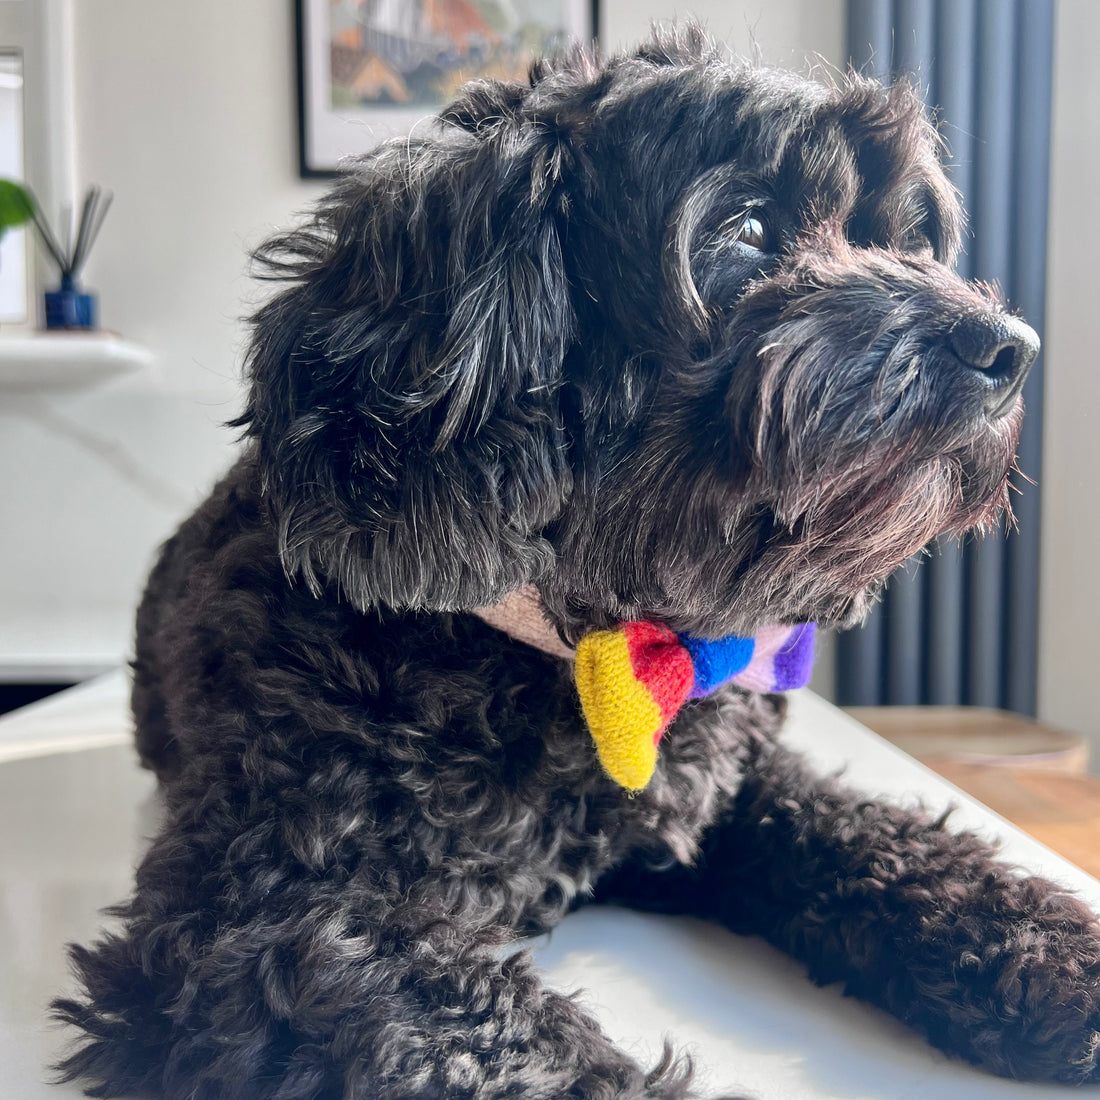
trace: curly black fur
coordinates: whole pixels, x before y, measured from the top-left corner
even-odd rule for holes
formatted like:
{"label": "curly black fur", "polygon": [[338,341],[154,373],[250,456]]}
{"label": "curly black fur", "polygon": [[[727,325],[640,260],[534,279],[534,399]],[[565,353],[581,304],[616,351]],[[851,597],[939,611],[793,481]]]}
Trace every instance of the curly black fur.
{"label": "curly black fur", "polygon": [[1015,329],[991,294],[951,272],[961,219],[916,95],[853,78],[836,88],[729,62],[693,28],[604,63],[588,53],[534,67],[529,85],[473,84],[429,136],[388,145],[354,165],[308,223],[260,251],[272,275],[291,280],[255,317],[243,458],[163,550],[140,611],[133,701],[142,758],[162,779],[168,819],[140,867],[121,930],[73,954],[84,992],[55,1011],[86,1034],[60,1070],[102,1097],[130,1093],[173,1098],[674,1098],[692,1096],[690,1063],[670,1054],[650,1073],[616,1050],[574,1001],[543,989],[526,955],[502,956],[499,945],[552,924],[591,896],[699,914],[766,936],[804,961],[816,981],[836,981],[896,1014],[942,1048],[1006,1074],[1077,1082],[1100,1077],[1100,931],[1092,914],[1052,884],[1011,872],[984,842],[814,778],[775,741],[783,700],[729,689],[685,709],[667,735],[654,781],[633,799],[602,775],[579,717],[568,663],[513,642],[468,612],[534,582],[562,636],[637,617],[712,636],[769,622],[855,620],[887,574],[934,535],[979,526],[1005,507],[1029,340],[1021,338],[987,371],[974,362],[973,331]]}

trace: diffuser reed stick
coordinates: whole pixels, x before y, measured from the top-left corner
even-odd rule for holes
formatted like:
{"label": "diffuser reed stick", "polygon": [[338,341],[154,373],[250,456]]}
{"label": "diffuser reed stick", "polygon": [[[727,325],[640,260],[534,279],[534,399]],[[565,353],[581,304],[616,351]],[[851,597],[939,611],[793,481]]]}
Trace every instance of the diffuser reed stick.
{"label": "diffuser reed stick", "polygon": [[69,289],[73,287],[98,236],[107,213],[113,200],[113,195],[93,184],[85,194],[78,223],[74,227],[71,209],[67,210],[63,219],[63,239],[58,239],[36,203],[34,206],[33,218],[43,243],[60,270],[62,289]]}

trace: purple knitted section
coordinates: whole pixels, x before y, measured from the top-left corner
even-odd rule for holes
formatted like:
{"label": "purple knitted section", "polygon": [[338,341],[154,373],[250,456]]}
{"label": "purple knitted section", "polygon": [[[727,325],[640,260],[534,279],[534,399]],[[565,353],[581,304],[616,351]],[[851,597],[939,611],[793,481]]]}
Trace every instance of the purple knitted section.
{"label": "purple knitted section", "polygon": [[812,670],[816,625],[812,623],[798,625],[793,629],[790,637],[776,655],[774,661],[774,682],[773,691],[780,692],[804,686],[809,682]]}

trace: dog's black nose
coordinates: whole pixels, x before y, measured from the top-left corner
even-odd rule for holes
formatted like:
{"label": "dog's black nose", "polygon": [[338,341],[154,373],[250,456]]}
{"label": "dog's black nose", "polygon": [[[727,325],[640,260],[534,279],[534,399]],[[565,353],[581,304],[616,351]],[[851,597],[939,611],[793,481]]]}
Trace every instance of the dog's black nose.
{"label": "dog's black nose", "polygon": [[1005,314],[981,313],[964,315],[950,330],[950,343],[953,351],[964,364],[980,372],[983,389],[982,399],[986,410],[992,416],[1002,416],[1011,409],[1039,352],[1040,341],[1036,332],[1022,320]]}

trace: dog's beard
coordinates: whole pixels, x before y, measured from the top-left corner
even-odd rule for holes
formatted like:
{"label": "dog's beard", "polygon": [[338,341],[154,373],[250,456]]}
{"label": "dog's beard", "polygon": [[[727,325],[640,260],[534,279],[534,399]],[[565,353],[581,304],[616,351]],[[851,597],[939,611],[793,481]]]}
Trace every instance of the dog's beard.
{"label": "dog's beard", "polygon": [[[738,570],[738,582],[724,593],[732,608],[743,602],[753,607],[755,614],[784,621],[812,620],[845,627],[860,619],[883,581],[904,562],[940,536],[955,536],[992,527],[1000,513],[1009,513],[1008,482],[1022,411],[1019,404],[1009,417],[981,428],[951,451],[931,457],[914,458],[919,444],[912,438],[892,448],[887,444],[871,449],[849,465],[833,464],[826,476],[787,483],[777,491],[767,523],[771,533],[760,552],[747,556]],[[696,627],[712,631],[716,628],[702,617]]]}
{"label": "dog's beard", "polygon": [[[704,637],[754,633],[763,623],[811,621],[846,627],[861,618],[886,577],[937,537],[990,527],[1008,507],[1008,481],[1023,409],[1019,405],[1008,416],[981,429],[951,452],[911,461],[913,445],[872,449],[847,464],[832,463],[826,473],[804,467],[802,475],[776,485],[760,470],[739,487],[712,476],[666,480],[671,492],[646,499],[623,497],[592,522],[590,537],[574,542],[565,560],[568,598],[554,609],[572,608],[573,632],[628,619],[649,618]],[[829,461],[818,446],[806,458]]]}

